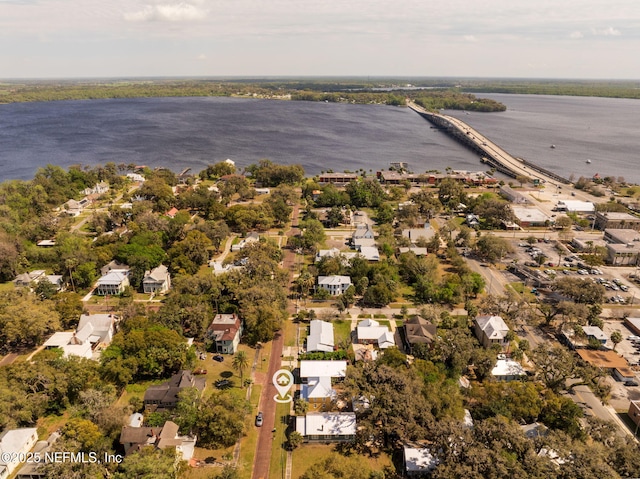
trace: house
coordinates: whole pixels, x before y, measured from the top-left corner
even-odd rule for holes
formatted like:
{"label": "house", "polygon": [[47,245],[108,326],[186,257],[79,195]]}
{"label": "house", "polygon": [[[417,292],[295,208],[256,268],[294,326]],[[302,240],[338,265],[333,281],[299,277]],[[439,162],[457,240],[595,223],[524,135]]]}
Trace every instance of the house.
{"label": "house", "polygon": [[70,216],[76,217],[80,215],[83,211],[90,203],[89,199],[85,197],[82,200],[78,201],[72,199],[67,201],[63,206],[66,213]]}
{"label": "house", "polygon": [[413,347],[417,344],[425,344],[430,345],[435,341],[437,334],[437,327],[419,315],[415,315],[406,320],[403,326],[409,351],[411,353]]}
{"label": "house", "polygon": [[115,333],[115,327],[117,320],[116,316],[109,314],[81,314],[78,325],[76,329],[76,338],[89,341],[93,345],[101,345],[106,346],[110,344]]}
{"label": "house", "polygon": [[86,196],[93,195],[101,195],[107,193],[109,190],[109,184],[105,182],[100,182],[92,187],[84,189],[81,193]]}
{"label": "house", "polygon": [[399,247],[398,250],[399,254],[410,253],[408,252],[414,253],[417,257],[423,256],[427,256],[428,254],[427,248],[423,247],[411,246],[409,247]]}
{"label": "house", "polygon": [[360,246],[359,249],[359,255],[363,257],[366,261],[376,262],[380,260],[380,254],[378,248],[375,246]]}
{"label": "house", "polygon": [[237,350],[243,330],[243,324],[241,319],[235,314],[216,314],[207,330],[207,337],[214,341],[214,349],[216,353],[234,354]]}
{"label": "house", "polygon": [[321,289],[327,290],[332,296],[338,296],[345,293],[348,288],[352,285],[351,280],[349,276],[332,275],[330,276],[318,276],[318,282],[317,287]]}
{"label": "house", "polygon": [[330,352],[334,350],[334,336],[333,325],[329,322],[318,320],[312,320],[310,323],[310,332],[306,339],[307,343],[306,348],[307,352]]}
{"label": "house", "polygon": [[120,444],[124,447],[125,456],[137,451],[146,446],[151,446],[164,449],[174,446],[181,460],[189,461],[193,456],[197,440],[196,436],[182,436],[178,435],[179,427],[176,423],[167,420],[162,427],[141,427],[123,426],[120,437]]}
{"label": "house", "polygon": [[174,408],[178,400],[178,394],[182,389],[195,387],[202,393],[206,385],[204,377],[195,377],[190,370],[181,370],[170,378],[167,382],[157,385],[149,386],[145,392],[144,397],[144,402],[145,410],[154,411]]}
{"label": "house", "polygon": [[404,446],[403,451],[403,459],[404,469],[407,477],[412,477],[416,476],[420,477],[434,470],[439,463],[438,459],[431,452],[429,448],[416,448]]}
{"label": "house", "polygon": [[95,351],[100,351],[111,343],[115,330],[115,324],[116,320],[115,316],[108,314],[100,314],[88,315],[82,314],[76,331],[72,332],[56,332],[42,345],[46,349],[60,348],[63,352],[63,357],[75,356],[93,359]]}
{"label": "house", "polygon": [[361,225],[357,226],[351,238],[353,242],[360,239],[365,239],[374,240],[374,233],[369,224],[364,224],[366,225]]}
{"label": "house", "polygon": [[145,177],[138,173],[127,173],[126,176],[129,179],[134,182],[141,183],[145,182]]}
{"label": "house", "polygon": [[101,277],[105,275],[112,271],[129,271],[130,267],[127,265],[116,260],[112,260],[112,261],[102,267],[100,270]]}
{"label": "house", "polygon": [[602,230],[611,229],[632,229],[637,231],[640,230],[640,217],[632,215],[628,213],[620,212],[596,212],[595,217],[595,228]]}
{"label": "house", "polygon": [[149,294],[151,293],[160,294],[166,293],[169,289],[171,285],[171,278],[167,266],[161,265],[150,271],[146,271],[143,281],[143,292]]}
{"label": "house", "polygon": [[359,250],[363,247],[368,247],[375,246],[376,244],[376,240],[372,238],[358,238],[356,239],[352,239],[352,245],[354,249]]}
{"label": "house", "polygon": [[385,349],[395,345],[394,335],[390,331],[387,326],[380,326],[379,322],[371,319],[367,319],[357,324],[356,330],[357,340],[359,344],[376,344],[381,349]]}
{"label": "house", "polygon": [[37,428],[22,428],[18,429],[13,429],[5,430],[0,436],[0,479],[6,479],[26,460],[20,460],[20,455],[24,455],[30,452],[35,445],[38,439]]}
{"label": "house", "polygon": [[341,257],[341,263],[346,267],[351,259],[357,256],[357,252],[343,252],[336,248],[333,248],[328,250],[318,250],[315,257],[315,262],[318,262],[322,260],[322,258],[329,257]]}
{"label": "house", "polygon": [[346,376],[347,361],[309,360],[302,360],[300,363],[300,376],[302,383],[300,393],[301,397],[314,406],[320,406],[332,401],[336,397],[336,393],[332,386],[332,378],[342,379]]}
{"label": "house", "polygon": [[174,218],[177,214],[180,211],[175,207],[173,207],[165,213],[165,217],[166,216],[170,218]]}
{"label": "house", "polygon": [[593,340],[597,341],[603,345],[607,342],[608,338],[604,332],[600,328],[596,326],[583,326],[582,328],[584,333],[587,337],[588,340]]}
{"label": "house", "polygon": [[575,330],[570,327],[562,328],[560,338],[566,345],[572,349],[578,349],[590,347],[590,341],[594,340],[604,346],[608,339],[604,332],[599,328],[594,326],[582,326],[583,335],[576,334]]}
{"label": "house", "polygon": [[419,241],[429,241],[435,234],[435,230],[429,226],[423,228],[410,228],[402,230],[402,236],[408,239],[414,244]]}
{"label": "house", "polygon": [[237,243],[231,246],[231,251],[236,252],[234,251],[239,251],[245,247],[251,244],[259,242],[259,234],[255,232],[251,232],[244,238]]}
{"label": "house", "polygon": [[521,379],[526,377],[526,373],[521,365],[516,361],[500,356],[491,372],[493,378],[499,381],[509,381]]}
{"label": "house", "polygon": [[478,316],[475,320],[475,332],[478,339],[484,347],[489,348],[495,344],[499,345],[502,349],[507,349],[509,342],[506,337],[509,330],[509,328],[500,316]]}
{"label": "house", "polygon": [[119,295],[124,292],[125,288],[129,286],[129,277],[128,279],[129,271],[127,270],[113,270],[98,279],[93,292],[94,294],[99,296],[114,295]]}
{"label": "house", "polygon": [[64,287],[63,275],[47,275],[44,270],[34,270],[30,272],[21,274],[16,277],[13,282],[16,287],[29,287],[33,284],[36,284],[45,280],[49,282],[56,287],[57,291],[62,291]]}
{"label": "house", "polygon": [[63,357],[76,356],[90,359],[93,357],[92,344],[88,341],[83,341],[77,338],[75,332],[56,332],[42,345],[46,349],[60,348],[63,352]]}
{"label": "house", "polygon": [[306,442],[347,442],[355,439],[356,429],[356,416],[354,412],[324,412],[320,413],[308,413],[304,416],[296,416],[296,431],[302,435]]}

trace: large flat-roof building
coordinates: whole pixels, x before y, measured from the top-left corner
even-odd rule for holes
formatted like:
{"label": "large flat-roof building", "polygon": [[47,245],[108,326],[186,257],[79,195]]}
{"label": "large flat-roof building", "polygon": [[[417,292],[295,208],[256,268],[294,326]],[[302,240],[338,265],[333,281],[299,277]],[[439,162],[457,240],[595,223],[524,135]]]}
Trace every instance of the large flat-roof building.
{"label": "large flat-roof building", "polygon": [[602,230],[611,229],[627,229],[640,230],[640,217],[635,216],[624,212],[597,212],[595,216],[595,228]]}

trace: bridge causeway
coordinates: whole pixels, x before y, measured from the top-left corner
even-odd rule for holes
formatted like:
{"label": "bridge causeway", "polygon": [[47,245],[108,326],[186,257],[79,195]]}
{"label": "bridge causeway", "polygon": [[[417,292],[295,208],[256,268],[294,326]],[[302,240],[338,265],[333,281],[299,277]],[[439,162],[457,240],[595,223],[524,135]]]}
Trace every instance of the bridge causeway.
{"label": "bridge causeway", "polygon": [[483,162],[498,171],[513,178],[524,176],[544,183],[557,184],[570,184],[570,181],[555,173],[525,160],[514,157],[499,146],[462,121],[450,116],[429,112],[413,102],[407,102],[407,106],[441,130],[478,154]]}

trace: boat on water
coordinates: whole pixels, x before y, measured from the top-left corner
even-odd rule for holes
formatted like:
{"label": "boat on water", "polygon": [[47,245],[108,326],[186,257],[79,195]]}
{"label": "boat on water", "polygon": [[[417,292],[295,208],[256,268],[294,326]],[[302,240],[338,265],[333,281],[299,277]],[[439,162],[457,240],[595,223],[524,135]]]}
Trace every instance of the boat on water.
{"label": "boat on water", "polygon": [[555,144],[551,144],[550,147],[551,149],[555,149],[556,148]]}
{"label": "boat on water", "polygon": [[586,162],[587,164],[591,164],[591,159],[587,159]]}

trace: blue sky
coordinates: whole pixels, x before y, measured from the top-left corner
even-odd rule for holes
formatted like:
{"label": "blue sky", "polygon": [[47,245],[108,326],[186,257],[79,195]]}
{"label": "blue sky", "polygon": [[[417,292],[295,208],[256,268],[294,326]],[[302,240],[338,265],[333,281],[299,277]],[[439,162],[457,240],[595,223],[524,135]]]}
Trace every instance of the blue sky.
{"label": "blue sky", "polygon": [[451,0],[435,2],[431,0],[183,0],[0,0],[0,78],[187,76],[321,76],[342,75],[365,76],[469,76],[494,77],[640,79],[640,0]]}

